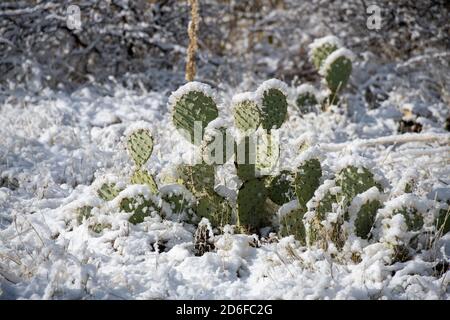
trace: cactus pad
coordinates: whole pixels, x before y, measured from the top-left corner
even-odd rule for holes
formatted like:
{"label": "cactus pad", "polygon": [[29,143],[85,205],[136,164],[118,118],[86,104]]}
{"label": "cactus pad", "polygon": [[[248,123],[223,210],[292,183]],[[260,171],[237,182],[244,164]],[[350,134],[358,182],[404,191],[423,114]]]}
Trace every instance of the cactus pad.
{"label": "cactus pad", "polygon": [[119,194],[121,190],[118,188],[117,187],[115,183],[109,183],[111,184],[105,183],[97,190],[97,192],[98,196],[102,199],[106,201],[109,201],[113,199]]}
{"label": "cactus pad", "polygon": [[302,114],[304,114],[309,113],[314,111],[314,106],[318,104],[318,100],[313,92],[308,92],[308,91],[298,95],[296,99],[296,104]]}
{"label": "cactus pad", "polygon": [[320,180],[322,176],[322,171],[320,161],[317,159],[311,159],[304,162],[297,170],[294,183],[295,187],[295,192],[297,196],[299,203],[299,208],[305,212],[306,212],[306,205],[309,200],[313,197],[315,190],[320,186]]}
{"label": "cactus pad", "polygon": [[275,88],[271,88],[264,91],[262,96],[261,115],[262,117],[261,122],[262,126],[265,130],[269,130],[273,128],[277,129],[281,127],[287,116],[287,99],[285,95],[281,90]]}
{"label": "cactus pad", "polygon": [[422,228],[424,224],[424,220],[422,215],[418,212],[416,208],[412,207],[402,207],[402,208],[394,210],[392,215],[398,214],[402,214],[405,219],[405,222],[407,226],[409,231],[418,231]]}
{"label": "cactus pad", "polygon": [[126,142],[128,151],[134,162],[137,167],[140,167],[147,162],[150,157],[153,150],[153,139],[149,131],[145,129],[139,129],[129,135]]}
{"label": "cactus pad", "polygon": [[327,86],[332,92],[335,95],[341,90],[345,87],[350,77],[352,69],[352,62],[348,57],[344,56],[339,56],[332,62],[328,65],[326,71],[325,69],[324,75]]}
{"label": "cactus pad", "polygon": [[339,172],[336,179],[336,184],[342,188],[342,195],[345,197],[344,204],[348,205],[356,195],[362,193],[375,186],[380,190],[382,190],[381,186],[375,181],[372,173],[366,168],[358,168],[354,166],[348,166]]}
{"label": "cactus pad", "polygon": [[381,203],[377,199],[372,201],[368,201],[361,206],[354,223],[355,229],[355,234],[359,237],[366,239],[369,237],[371,229],[374,224],[377,211],[381,207]]}
{"label": "cactus pad", "polygon": [[76,209],[77,217],[77,221],[80,225],[82,223],[84,219],[87,219],[92,216],[91,212],[93,208],[92,206],[83,206],[81,207]]}
{"label": "cactus pad", "polygon": [[303,221],[304,211],[297,207],[290,210],[282,215],[279,220],[280,228],[279,232],[282,237],[293,235],[302,245],[306,245],[306,232],[305,227]]}
{"label": "cactus pad", "polygon": [[328,43],[326,42],[320,46],[316,47],[311,51],[310,56],[311,54],[311,59],[313,63],[318,71],[321,67],[326,58],[333,52],[339,48],[333,43]]}
{"label": "cactus pad", "polygon": [[150,216],[151,212],[155,211],[159,211],[159,209],[150,199],[146,199],[143,195],[141,195],[131,198],[123,198],[120,203],[120,209],[125,212],[130,213],[128,212],[133,212],[133,215],[129,218],[129,222],[133,224],[137,224],[143,222],[145,217]]}
{"label": "cactus pad", "polygon": [[[175,127],[184,134],[187,134],[186,138],[192,143],[199,144],[203,138],[204,130],[210,122],[218,117],[218,110],[216,104],[212,98],[199,91],[189,91],[183,95],[177,100],[173,106],[173,112],[172,117]],[[194,141],[194,134],[195,122],[200,122],[201,133],[196,133],[199,135],[200,141]]]}
{"label": "cactus pad", "polygon": [[259,126],[261,122],[260,110],[259,109],[256,102],[251,100],[245,100],[239,102],[235,104],[233,111],[234,121],[236,128],[245,133],[250,133],[256,131]]}
{"label": "cactus pad", "polygon": [[158,192],[158,188],[156,183],[154,179],[150,173],[146,170],[142,169],[141,169],[134,171],[134,172],[131,178],[131,183],[134,184],[147,184],[150,189],[150,190],[153,194],[157,194]]}
{"label": "cactus pad", "polygon": [[267,196],[267,190],[262,179],[253,179],[245,182],[240,188],[238,192],[237,205],[238,221],[239,225],[254,230],[265,226],[270,222],[270,218],[265,209],[265,204]]}
{"label": "cactus pad", "polygon": [[278,205],[282,205],[294,199],[295,197],[295,191],[293,185],[294,176],[290,171],[284,170],[275,176],[268,176],[265,180],[266,186],[268,190],[268,196],[272,201]]}

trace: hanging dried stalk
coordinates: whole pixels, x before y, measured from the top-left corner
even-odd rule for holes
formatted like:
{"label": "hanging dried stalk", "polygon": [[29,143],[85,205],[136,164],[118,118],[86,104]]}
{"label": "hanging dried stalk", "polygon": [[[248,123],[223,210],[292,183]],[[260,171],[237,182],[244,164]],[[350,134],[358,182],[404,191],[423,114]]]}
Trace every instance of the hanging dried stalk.
{"label": "hanging dried stalk", "polygon": [[196,73],[195,56],[198,47],[197,42],[197,36],[199,21],[200,20],[198,10],[198,0],[188,0],[189,4],[191,8],[191,20],[188,27],[189,43],[187,54],[186,65],[186,73],[185,77],[187,81],[193,81]]}

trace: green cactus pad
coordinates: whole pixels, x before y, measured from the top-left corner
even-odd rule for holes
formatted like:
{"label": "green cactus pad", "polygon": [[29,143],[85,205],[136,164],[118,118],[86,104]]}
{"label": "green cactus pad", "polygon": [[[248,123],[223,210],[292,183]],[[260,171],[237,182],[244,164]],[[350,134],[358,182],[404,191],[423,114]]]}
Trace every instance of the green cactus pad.
{"label": "green cactus pad", "polygon": [[372,173],[366,168],[358,168],[354,166],[348,166],[339,172],[336,178],[336,185],[341,187],[342,191],[342,194],[345,198],[343,204],[346,206],[352,201],[355,196],[366,191],[371,188],[375,186],[380,190],[383,188],[375,181]]}
{"label": "green cactus pad", "polygon": [[324,75],[327,86],[331,91],[335,95],[345,87],[350,77],[352,69],[352,63],[350,59],[345,56],[340,56],[329,65]]}
{"label": "green cactus pad", "polygon": [[98,196],[102,199],[106,201],[109,201],[115,198],[122,190],[117,187],[115,183],[104,183],[97,191]]}
{"label": "green cactus pad", "polygon": [[245,133],[255,132],[260,125],[261,121],[260,111],[255,101],[248,100],[244,100],[239,102],[240,103],[235,104],[233,111],[234,121],[236,128]]}
{"label": "green cactus pad", "polygon": [[[216,104],[212,98],[199,91],[190,91],[182,96],[173,106],[173,110],[172,119],[175,126],[183,134],[187,133],[186,139],[193,143],[199,144],[203,138],[204,130],[210,122],[218,117],[218,110]],[[201,122],[201,131],[200,141],[194,141],[194,122]]]}
{"label": "green cactus pad", "polygon": [[355,227],[355,234],[359,237],[366,239],[369,237],[371,229],[374,224],[377,211],[382,206],[379,200],[374,200],[372,201],[368,201],[362,205],[358,213],[354,223]]}
{"label": "green cactus pad", "polygon": [[332,43],[325,43],[321,46],[317,47],[312,50],[311,54],[312,62],[318,71],[321,67],[326,58],[333,52],[339,48],[334,44]]}
{"label": "green cactus pad", "polygon": [[306,212],[306,205],[309,200],[313,197],[315,190],[320,186],[320,180],[322,176],[322,171],[320,161],[317,159],[311,159],[304,162],[297,170],[294,183],[295,187],[295,192],[297,196],[299,203],[299,208],[305,212]]}
{"label": "green cactus pad", "polygon": [[[279,225],[280,227],[279,232],[280,236],[284,237],[292,235],[303,245],[307,244],[306,243],[306,232],[305,227],[303,221],[304,211],[297,206],[294,208],[290,208],[289,212],[283,213],[279,220]],[[279,209],[282,210],[283,207]],[[289,205],[290,203],[286,204]]]}
{"label": "green cactus pad", "polygon": [[223,198],[216,194],[208,194],[208,195],[201,197],[198,201],[196,209],[196,212],[199,217],[203,217],[207,218],[210,222],[212,226],[216,227],[220,227],[232,223],[232,210],[227,201]]}
{"label": "green cactus pad", "polygon": [[269,225],[270,217],[265,209],[265,205],[268,193],[266,188],[262,179],[253,179],[245,182],[240,188],[238,192],[237,203],[238,224],[242,227],[253,230]]}
{"label": "green cactus pad", "polygon": [[273,176],[269,176],[265,178],[265,182],[268,192],[268,197],[276,204],[280,206],[288,202],[289,202],[295,198],[294,181],[294,176],[291,172],[287,170],[282,170],[279,175]]}
{"label": "green cactus pad", "polygon": [[141,195],[131,198],[123,198],[120,203],[120,209],[125,212],[130,213],[128,212],[133,212],[133,215],[129,218],[129,222],[133,224],[137,224],[143,222],[145,217],[150,216],[151,212],[155,211],[159,212],[159,208],[149,199],[145,199],[145,197]]}
{"label": "green cactus pad", "polygon": [[154,179],[150,173],[146,170],[142,169],[141,169],[134,171],[134,172],[131,178],[131,183],[134,184],[147,184],[153,194],[157,194],[158,192],[158,188],[156,183]]}
{"label": "green cactus pad", "polygon": [[153,150],[153,139],[149,131],[145,129],[140,129],[130,134],[127,138],[127,148],[130,155],[135,163],[136,167],[140,167],[147,162],[151,155]]}
{"label": "green cactus pad", "polygon": [[160,192],[160,196],[165,202],[169,204],[171,213],[179,215],[183,213],[191,214],[194,203],[194,199],[192,194],[183,186],[178,184],[172,184],[161,187]]}
{"label": "green cactus pad", "polygon": [[[247,181],[256,177],[256,152],[256,148],[250,148],[251,144],[252,138],[247,136],[237,144],[235,144],[235,165],[238,177],[243,181]],[[243,154],[239,158],[238,151],[242,149]]]}
{"label": "green cactus pad", "polygon": [[279,129],[286,119],[287,115],[287,99],[284,93],[278,89],[271,88],[263,92],[261,110],[261,121],[262,127],[266,130],[271,130],[272,128]]}
{"label": "green cactus pad", "polygon": [[194,165],[180,165],[177,169],[178,175],[182,181],[183,185],[197,197],[205,194],[209,194],[214,193],[215,177],[215,170],[214,166],[205,164],[198,164]]}

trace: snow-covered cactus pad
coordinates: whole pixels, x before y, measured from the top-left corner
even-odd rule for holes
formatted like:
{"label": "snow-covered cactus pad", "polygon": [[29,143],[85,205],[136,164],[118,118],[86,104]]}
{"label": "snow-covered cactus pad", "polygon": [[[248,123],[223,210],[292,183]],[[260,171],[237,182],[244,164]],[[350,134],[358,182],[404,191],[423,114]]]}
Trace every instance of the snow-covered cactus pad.
{"label": "snow-covered cactus pad", "polygon": [[340,41],[337,37],[333,36],[327,36],[322,38],[317,39],[309,46],[310,52],[310,59],[318,71],[327,57],[333,52],[342,46]]}
{"label": "snow-covered cactus pad", "polygon": [[256,230],[269,224],[270,220],[270,214],[265,210],[267,195],[267,190],[262,179],[257,178],[257,179],[248,180],[241,186],[238,192],[237,203],[238,225],[245,229]]}
{"label": "snow-covered cactus pad", "polygon": [[214,193],[215,175],[215,170],[214,166],[206,164],[196,164],[194,165],[182,165],[178,166],[177,171],[179,178],[183,181],[183,185],[191,192],[197,197],[199,197],[206,194],[210,194]]}
{"label": "snow-covered cactus pad", "polygon": [[146,184],[150,189],[153,194],[157,194],[158,192],[158,187],[153,177],[147,170],[143,169],[137,169],[139,170],[135,170],[131,178],[131,183],[134,184]]}
{"label": "snow-covered cactus pad", "polygon": [[[169,99],[169,103],[172,110],[172,121],[176,128],[192,143],[197,145],[201,143],[206,126],[212,121],[218,117],[218,111],[215,99],[215,95],[211,88],[205,84],[197,82],[189,82],[173,93]],[[196,130],[200,131],[195,134]]]}
{"label": "snow-covered cactus pad", "polygon": [[244,133],[248,134],[253,132],[257,130],[261,122],[260,110],[256,101],[253,93],[249,92],[236,95],[233,98],[233,108],[234,122],[237,129]]}
{"label": "snow-covered cactus pad", "polygon": [[287,170],[282,170],[278,175],[265,177],[265,181],[268,192],[268,196],[271,201],[280,206],[286,203],[291,201],[295,196],[295,191],[293,186],[294,184],[294,176],[291,172]]}
{"label": "snow-covered cactus pad", "polygon": [[153,211],[159,213],[161,208],[160,206],[161,202],[160,198],[152,194],[148,186],[142,185],[133,185],[129,186],[118,195],[114,200],[112,205],[118,207],[122,212],[132,213],[128,221],[135,224],[143,222],[145,217],[150,216]]}
{"label": "snow-covered cactus pad", "polygon": [[153,150],[153,139],[151,134],[149,130],[142,128],[127,134],[126,143],[127,149],[136,166],[139,168],[147,162],[151,155]]}
{"label": "snow-covered cactus pad", "polygon": [[261,112],[261,125],[264,130],[279,129],[286,119],[287,115],[287,85],[282,81],[275,79],[271,79],[262,83],[257,90],[256,94]]}
{"label": "snow-covered cactus pad", "polygon": [[169,213],[179,216],[185,214],[188,216],[182,218],[189,218],[192,214],[192,209],[195,204],[195,199],[191,193],[183,186],[178,184],[172,184],[170,185],[166,185],[160,188],[160,192],[159,194],[162,200],[164,200],[169,206],[171,212]]}
{"label": "snow-covered cactus pad", "polygon": [[109,201],[114,199],[121,191],[121,189],[117,187],[115,183],[103,183],[97,191],[98,196],[102,199],[106,201]]}
{"label": "snow-covered cactus pad", "polygon": [[314,107],[318,104],[317,93],[315,88],[310,84],[302,84],[297,90],[296,95],[296,99],[295,101],[296,105],[300,111],[301,114],[304,114],[309,113],[314,111]]}
{"label": "snow-covered cactus pad", "polygon": [[331,91],[334,96],[345,87],[350,77],[352,70],[352,64],[353,56],[352,52],[344,48],[340,48],[329,55],[325,60],[320,68],[319,73],[323,76],[327,86]]}
{"label": "snow-covered cactus pad", "polygon": [[279,208],[277,214],[279,221],[279,234],[283,237],[293,235],[302,245],[306,244],[306,232],[305,227],[303,222],[304,212],[299,206],[298,200],[294,200],[284,204],[284,205]]}
{"label": "snow-covered cactus pad", "polygon": [[350,223],[353,228],[352,232],[353,231],[355,235],[363,239],[368,239],[370,235],[371,230],[374,225],[376,217],[377,211],[381,208],[383,200],[379,191],[377,187],[373,187],[365,192],[358,195],[352,200],[349,208],[348,209]]}
{"label": "snow-covered cactus pad", "polygon": [[309,200],[313,197],[315,190],[320,186],[320,180],[322,176],[322,171],[320,161],[314,158],[305,161],[298,167],[295,175],[295,179],[294,183],[295,187],[295,192],[297,196],[299,208],[305,212],[306,212],[306,205]]}
{"label": "snow-covered cactus pad", "polygon": [[348,206],[354,197],[359,194],[362,193],[375,186],[381,190],[380,184],[375,181],[373,173],[365,167],[358,167],[350,165],[343,169],[337,174],[336,181],[337,186],[341,187],[342,196],[345,198],[343,202],[345,206]]}

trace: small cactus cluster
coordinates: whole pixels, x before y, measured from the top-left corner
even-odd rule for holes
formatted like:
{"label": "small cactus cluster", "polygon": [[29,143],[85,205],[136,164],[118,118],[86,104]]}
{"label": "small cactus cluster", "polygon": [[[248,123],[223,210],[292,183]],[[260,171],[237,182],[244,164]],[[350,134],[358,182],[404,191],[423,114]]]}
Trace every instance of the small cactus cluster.
{"label": "small cactus cluster", "polygon": [[322,77],[322,82],[326,88],[319,93],[312,84],[302,84],[297,90],[295,102],[301,114],[305,114],[314,111],[317,105],[321,105],[323,110],[329,106],[338,104],[339,100],[339,93],[344,89],[348,82],[352,71],[352,66],[353,54],[347,49],[342,46],[340,40],[333,36],[328,36],[315,40],[310,46],[310,60],[318,72]]}

